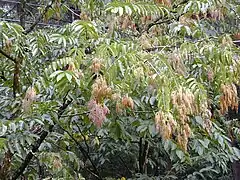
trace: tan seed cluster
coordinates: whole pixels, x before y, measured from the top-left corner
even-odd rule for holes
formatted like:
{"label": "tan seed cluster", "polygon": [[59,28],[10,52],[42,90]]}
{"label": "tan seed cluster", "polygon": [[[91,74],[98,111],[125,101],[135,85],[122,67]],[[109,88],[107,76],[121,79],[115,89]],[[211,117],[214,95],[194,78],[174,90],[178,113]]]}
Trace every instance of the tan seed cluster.
{"label": "tan seed cluster", "polygon": [[222,43],[223,47],[228,46],[234,45],[233,44],[233,42],[231,37],[230,36],[226,36],[222,38]]}
{"label": "tan seed cluster", "polygon": [[204,125],[204,129],[208,132],[209,135],[211,133],[212,125],[212,121],[211,120],[212,114],[210,110],[206,108],[204,112],[203,110],[202,116],[204,121],[203,127]]}
{"label": "tan seed cluster", "polygon": [[36,97],[36,92],[34,88],[35,87],[29,87],[26,92],[25,97],[24,97],[22,105],[24,112],[28,112],[30,109],[33,102],[35,101]]}
{"label": "tan seed cluster", "polygon": [[67,70],[72,71],[74,71],[76,69],[74,63],[70,63]]}
{"label": "tan seed cluster", "polygon": [[107,106],[104,105],[96,102],[96,100],[90,100],[87,105],[88,107],[89,112],[90,110],[88,117],[89,115],[89,119],[98,127],[101,127],[103,123],[106,118],[106,115],[110,113],[110,111]]}
{"label": "tan seed cluster", "polygon": [[207,78],[209,82],[213,82],[214,78],[214,73],[212,69],[209,69],[207,72]]}
{"label": "tan seed cluster", "polygon": [[94,58],[96,59],[93,59],[92,65],[90,67],[92,71],[92,72],[97,73],[101,70],[102,64],[102,60],[98,58]]}
{"label": "tan seed cluster", "polygon": [[129,15],[123,15],[119,17],[118,20],[119,26],[123,29],[125,29],[129,28],[133,30],[136,30],[136,25]]}
{"label": "tan seed cluster", "polygon": [[105,98],[111,98],[112,93],[112,89],[108,86],[106,81],[104,77],[100,76],[101,77],[98,77],[92,86],[92,99],[95,99],[98,103],[100,102]]}
{"label": "tan seed cluster", "polygon": [[6,50],[7,53],[11,53],[12,45],[12,41],[9,39],[8,38],[5,42],[5,46]]}
{"label": "tan seed cluster", "polygon": [[56,169],[61,169],[62,167],[62,163],[60,157],[56,156],[54,156],[53,163],[53,168]]}
{"label": "tan seed cluster", "polygon": [[177,141],[179,145],[183,150],[187,151],[187,147],[189,136],[190,138],[191,130],[189,124],[189,119],[188,115],[193,114],[195,114],[197,111],[197,107],[195,102],[195,98],[192,92],[188,89],[183,89],[182,87],[178,89],[180,90],[174,91],[171,95],[171,101],[173,105],[173,107],[176,111],[178,115],[177,118],[177,125],[178,123],[177,132]]}
{"label": "tan seed cluster", "polygon": [[156,113],[155,117],[155,121],[157,132],[158,130],[162,138],[166,140],[172,138],[172,136],[174,133],[177,127],[177,123],[174,119],[171,113],[164,113],[161,111],[160,111]]}
{"label": "tan seed cluster", "polygon": [[144,68],[143,67],[139,67],[135,69],[134,69],[133,73],[136,78],[141,79],[139,78],[144,78],[145,74],[144,72]]}
{"label": "tan seed cluster", "polygon": [[179,88],[179,90],[175,91],[171,94],[171,101],[174,107],[177,111],[179,115],[180,123],[183,124],[188,121],[188,115],[193,114],[197,111],[197,107],[195,103],[195,98],[193,93],[188,89]]}
{"label": "tan seed cluster", "polygon": [[90,21],[90,19],[87,13],[86,12],[82,12],[80,15],[80,19],[86,21]]}
{"label": "tan seed cluster", "polygon": [[217,9],[210,10],[208,14],[208,17],[213,20],[215,21],[218,20],[224,20],[224,14],[222,9],[220,8],[215,8]]}
{"label": "tan seed cluster", "polygon": [[75,63],[70,63],[67,69],[69,71],[70,71],[74,72],[77,78],[81,78],[85,75],[83,73],[80,69],[76,69],[75,65],[73,64]]}
{"label": "tan seed cluster", "polygon": [[171,55],[170,54],[169,59],[170,63],[174,71],[179,74],[184,75],[185,75],[186,71],[186,68],[180,56],[181,55],[179,55],[176,53],[175,53]]}
{"label": "tan seed cluster", "polygon": [[191,130],[189,124],[184,124],[186,125],[181,126],[177,136],[177,141],[179,145],[183,150],[187,151],[187,147],[189,136],[190,138]]}
{"label": "tan seed cluster", "polygon": [[140,19],[142,24],[147,24],[151,22],[152,20],[152,16],[142,16]]}
{"label": "tan seed cluster", "polygon": [[110,98],[114,101],[119,101],[121,98],[121,94],[117,93],[115,93],[111,95],[113,96]]}
{"label": "tan seed cluster", "polygon": [[187,26],[192,26],[194,23],[194,18],[193,20],[190,16],[189,18],[189,15],[184,15],[180,16],[179,20],[180,24]]}
{"label": "tan seed cluster", "polygon": [[238,102],[237,89],[235,85],[233,84],[222,84],[221,87],[221,92],[222,94],[220,98],[220,110],[221,114],[225,114],[228,110],[229,106],[232,110],[238,110]]}
{"label": "tan seed cluster", "polygon": [[164,5],[170,7],[172,6],[172,4],[171,0],[154,0],[155,3],[163,4]]}
{"label": "tan seed cluster", "polygon": [[127,95],[125,95],[125,96],[121,98],[121,95],[119,94],[114,94],[112,95],[116,97],[113,98],[112,96],[112,100],[116,101],[116,112],[117,114],[121,114],[125,108],[129,108],[133,110],[134,108],[134,102],[132,98]]}
{"label": "tan seed cluster", "polygon": [[126,29],[130,24],[131,26],[131,21],[129,16],[124,16],[122,20],[122,29]]}
{"label": "tan seed cluster", "polygon": [[122,103],[123,107],[133,109],[134,107],[134,103],[132,98],[127,96],[124,96],[122,99]]}
{"label": "tan seed cluster", "polygon": [[208,104],[206,100],[202,100],[202,101],[199,106],[196,102],[196,101],[194,94],[189,89],[181,87],[177,90],[172,92],[171,97],[171,102],[173,109],[174,114],[176,115],[174,120],[173,115],[169,112],[165,113],[160,110],[155,116],[155,120],[156,128],[159,132],[163,139],[169,139],[173,137],[174,134],[176,139],[175,139],[180,147],[185,151],[187,151],[187,147],[189,139],[191,135],[191,129],[189,123],[189,115],[194,115],[201,114],[202,117],[204,122],[204,127],[207,131],[209,134],[212,126],[211,120],[210,120],[212,115],[210,111],[208,109]]}
{"label": "tan seed cluster", "polygon": [[191,131],[190,127],[188,123],[182,124],[178,123],[173,117],[171,113],[164,113],[160,111],[155,115],[155,121],[157,132],[158,130],[160,134],[163,139],[171,139],[175,133],[176,134],[177,134],[176,138],[177,142],[182,149],[186,151],[187,151],[187,147],[189,136],[190,138]]}
{"label": "tan seed cluster", "polygon": [[121,114],[123,111],[122,103],[121,105],[118,101],[116,104],[116,112],[117,114]]}
{"label": "tan seed cluster", "polygon": [[152,48],[152,45],[150,41],[149,36],[145,33],[143,34],[142,35],[139,39],[140,43],[141,43],[141,47],[144,49],[148,49]]}
{"label": "tan seed cluster", "polygon": [[225,12],[224,14],[224,9],[222,8],[216,7],[218,8],[214,8],[203,13],[204,12],[197,13],[193,13],[191,16],[192,19],[197,20],[204,19],[208,19],[213,21],[220,20],[224,20]]}

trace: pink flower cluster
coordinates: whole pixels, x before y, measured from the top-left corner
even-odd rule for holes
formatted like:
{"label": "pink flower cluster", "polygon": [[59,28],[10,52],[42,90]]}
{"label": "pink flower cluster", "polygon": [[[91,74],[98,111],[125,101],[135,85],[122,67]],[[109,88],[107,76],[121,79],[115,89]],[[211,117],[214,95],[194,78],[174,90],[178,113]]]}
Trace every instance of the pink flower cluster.
{"label": "pink flower cluster", "polygon": [[95,99],[94,101],[93,99],[88,102],[88,108],[90,112],[89,113],[89,117],[92,121],[97,127],[101,127],[104,120],[105,120],[106,116],[106,115],[110,113],[110,111],[107,106],[103,105],[97,103]]}

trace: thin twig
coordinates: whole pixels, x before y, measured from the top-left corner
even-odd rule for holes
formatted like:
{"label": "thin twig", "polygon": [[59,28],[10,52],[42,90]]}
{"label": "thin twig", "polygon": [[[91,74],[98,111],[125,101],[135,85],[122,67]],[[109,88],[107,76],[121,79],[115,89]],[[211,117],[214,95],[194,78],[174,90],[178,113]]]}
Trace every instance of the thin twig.
{"label": "thin twig", "polygon": [[80,17],[80,14],[78,14],[75,12],[70,8],[66,5],[63,6],[65,7],[71,12],[75,15],[79,17]]}
{"label": "thin twig", "polygon": [[132,173],[128,166],[127,167],[127,163],[125,163],[125,162],[121,156],[122,155],[118,155],[118,156],[120,160],[128,171],[129,171],[132,176]]}
{"label": "thin twig", "polygon": [[89,154],[88,153],[81,145],[73,136],[69,131],[62,127],[59,123],[55,122],[55,124],[59,124],[58,125],[62,130],[68,134],[78,147],[81,152],[85,158],[89,160],[95,172],[95,173],[91,171],[93,175],[94,174],[98,176],[96,177],[100,180],[102,180],[102,177],[101,177],[99,172],[96,166],[92,160]]}
{"label": "thin twig", "polygon": [[77,122],[74,121],[74,123],[77,127],[80,133],[83,137],[85,144],[87,148],[87,152],[89,153],[89,147],[87,143],[86,137],[85,136],[82,132],[81,129],[77,123]]}
{"label": "thin twig", "polygon": [[70,117],[82,115],[88,114],[90,111],[86,111],[86,112],[79,113],[69,114],[62,115],[61,117]]}
{"label": "thin twig", "polygon": [[160,74],[156,68],[150,63],[147,61],[147,62],[154,70],[157,74],[157,75],[161,75]]}
{"label": "thin twig", "polygon": [[170,20],[169,18],[161,21],[159,21],[163,18],[161,17],[157,19],[153,22],[148,24],[146,29],[142,31],[144,32],[140,33],[142,34],[147,31],[148,32],[152,26],[158,25],[171,22],[171,21],[175,20],[179,20],[179,18],[183,15],[185,14],[183,13],[181,14],[176,17],[172,16],[172,17]]}
{"label": "thin twig", "polygon": [[148,31],[149,31],[149,29],[153,26],[162,24],[167,23],[173,20],[174,19],[165,19],[167,20],[159,21],[161,22],[156,21],[147,25],[147,29],[143,32]]}
{"label": "thin twig", "polygon": [[97,178],[99,178],[99,176],[93,172],[88,168],[86,168],[87,171]]}

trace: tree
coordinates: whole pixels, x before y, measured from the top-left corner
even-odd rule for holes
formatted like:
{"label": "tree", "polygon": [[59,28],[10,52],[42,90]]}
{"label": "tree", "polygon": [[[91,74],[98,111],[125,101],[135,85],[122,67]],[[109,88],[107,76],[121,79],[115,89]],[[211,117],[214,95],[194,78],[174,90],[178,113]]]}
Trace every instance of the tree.
{"label": "tree", "polygon": [[[28,14],[17,24],[5,21],[1,21],[1,42],[0,51],[1,55],[0,106],[1,110],[0,149],[1,158],[0,175],[2,179],[109,179],[125,178],[130,179],[239,179],[239,155],[238,138],[240,130],[238,121],[239,117],[239,48],[237,44],[239,40],[239,3],[234,1],[170,1],[166,0],[144,1],[102,1],[98,0],[82,1],[55,1],[45,1],[44,6],[40,9],[35,22],[25,25],[24,19],[29,19]],[[70,11],[79,19],[59,27],[41,28],[39,22],[62,18]],[[22,13],[27,11],[26,7],[22,6]]]}

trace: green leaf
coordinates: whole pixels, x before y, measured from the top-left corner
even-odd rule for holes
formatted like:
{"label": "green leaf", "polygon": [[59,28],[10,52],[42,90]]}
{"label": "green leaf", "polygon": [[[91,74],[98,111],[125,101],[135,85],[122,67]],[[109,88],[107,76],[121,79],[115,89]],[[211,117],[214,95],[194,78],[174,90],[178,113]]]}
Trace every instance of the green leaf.
{"label": "green leaf", "polygon": [[16,131],[16,127],[15,123],[10,123],[9,127],[11,128],[9,129],[15,133]]}
{"label": "green leaf", "polygon": [[210,142],[211,141],[205,138],[204,140],[199,140],[204,147],[207,148],[208,148],[208,146]]}
{"label": "green leaf", "polygon": [[182,160],[184,156],[184,155],[183,151],[179,150],[176,150],[176,154],[178,157],[178,158]]}
{"label": "green leaf", "polygon": [[20,145],[16,139],[15,142],[15,146],[18,154],[22,159],[22,154]]}
{"label": "green leaf", "polygon": [[58,74],[57,79],[56,79],[58,83],[61,79],[62,81],[62,79],[65,75],[65,73],[60,73],[62,74]]}
{"label": "green leaf", "polygon": [[124,11],[125,10],[121,7],[118,7],[119,16],[122,16]]}
{"label": "green leaf", "polygon": [[72,75],[68,73],[65,73],[66,76],[69,82],[71,83],[72,77]]}
{"label": "green leaf", "polygon": [[202,126],[204,126],[203,120],[202,117],[198,116],[195,116],[195,118],[196,122]]}
{"label": "green leaf", "polygon": [[64,71],[58,70],[60,71],[56,71],[50,75],[50,78],[53,78],[59,74],[63,72]]}
{"label": "green leaf", "polygon": [[155,105],[154,104],[156,100],[156,97],[151,97],[149,102],[150,102],[151,105]]}
{"label": "green leaf", "polygon": [[153,138],[156,134],[157,134],[156,129],[154,124],[148,126],[149,128],[148,127],[149,132]]}
{"label": "green leaf", "polygon": [[3,124],[2,124],[0,136],[4,136],[7,131],[7,126]]}
{"label": "green leaf", "polygon": [[240,158],[240,150],[238,148],[234,147],[232,147],[233,150],[237,157]]}
{"label": "green leaf", "polygon": [[203,149],[201,146],[197,146],[196,149],[197,152],[200,156],[203,155],[204,150]]}
{"label": "green leaf", "polygon": [[4,138],[0,138],[0,148],[3,149],[7,140]]}

